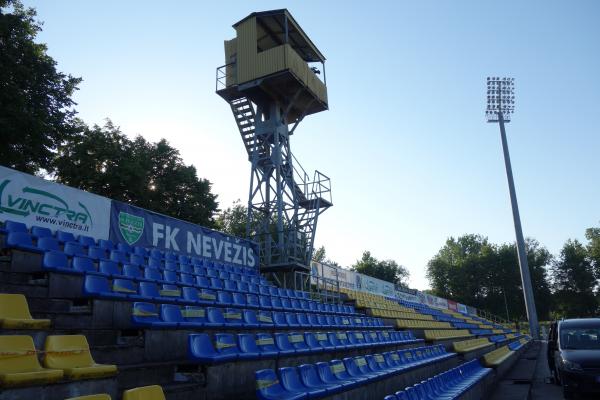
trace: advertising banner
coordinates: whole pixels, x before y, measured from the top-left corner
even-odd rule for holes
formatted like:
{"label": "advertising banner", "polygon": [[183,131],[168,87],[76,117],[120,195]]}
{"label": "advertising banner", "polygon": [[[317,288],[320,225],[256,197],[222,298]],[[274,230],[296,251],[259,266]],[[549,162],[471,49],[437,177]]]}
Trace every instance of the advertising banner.
{"label": "advertising banner", "polygon": [[418,295],[416,294],[412,294],[401,291],[396,290],[395,294],[397,299],[398,299],[415,303],[420,303],[420,300]]}
{"label": "advertising banner", "polygon": [[469,306],[465,307],[467,308],[467,313],[470,315],[476,316],[477,314],[477,310],[474,308]]}
{"label": "advertising banner", "polygon": [[467,306],[463,304],[459,303],[457,304],[458,312],[459,312],[463,314],[467,314],[468,313],[467,308]]}
{"label": "advertising banner", "polygon": [[148,247],[152,246],[164,250],[206,258],[215,261],[230,263],[250,267],[258,267],[259,261],[258,245],[254,242],[228,235],[190,223],[113,200],[110,215],[110,239],[115,242],[124,242],[130,245]]}
{"label": "advertising banner", "polygon": [[457,302],[451,300],[447,300],[448,308],[449,310],[453,311],[458,312],[458,306]]}
{"label": "advertising banner", "polygon": [[362,274],[357,273],[355,276],[356,288],[358,290],[370,293],[375,294],[392,297],[395,295],[395,288],[393,283],[385,281]]}
{"label": "advertising banner", "polygon": [[311,283],[317,284],[317,279],[313,278],[317,276],[324,278],[334,280],[338,280],[340,287],[348,288],[354,290],[355,288],[355,278],[356,272],[321,263],[313,261],[311,264],[311,268],[313,277],[311,279]]}
{"label": "advertising banner", "polygon": [[29,226],[34,225],[48,228],[52,230],[60,230],[78,235],[90,236],[96,239],[108,239],[109,235],[110,208],[111,200],[106,198],[30,175],[0,166],[0,221],[11,220],[25,223]]}

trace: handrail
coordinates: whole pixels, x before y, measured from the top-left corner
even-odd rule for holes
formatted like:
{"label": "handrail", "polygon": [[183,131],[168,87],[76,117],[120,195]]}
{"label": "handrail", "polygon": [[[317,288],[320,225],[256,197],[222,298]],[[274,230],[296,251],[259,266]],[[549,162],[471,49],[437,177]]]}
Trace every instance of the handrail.
{"label": "handrail", "polygon": [[216,68],[216,91],[218,91],[227,87],[227,78],[230,77],[234,78],[234,75],[228,75],[227,68],[233,66],[237,63],[233,62],[221,66]]}

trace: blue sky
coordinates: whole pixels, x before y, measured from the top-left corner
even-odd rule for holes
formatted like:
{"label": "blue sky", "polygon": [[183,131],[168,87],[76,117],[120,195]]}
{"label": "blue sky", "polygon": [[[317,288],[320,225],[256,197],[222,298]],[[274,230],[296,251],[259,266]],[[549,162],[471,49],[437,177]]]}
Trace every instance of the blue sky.
{"label": "blue sky", "polygon": [[600,69],[600,1],[428,1],[350,2],[332,1],[198,2],[118,1],[86,2],[74,0],[23,1],[36,8],[45,28],[38,38],[49,45],[49,54],[57,60],[59,69],[84,79],[76,96],[80,118],[92,125],[110,117],[128,135],[140,134],[153,141],[165,137],[180,151],[185,161],[196,166],[200,175],[212,181],[222,207],[227,207],[236,199],[248,199],[249,164],[228,105],[214,93],[215,67],[224,64],[223,40],[235,37],[231,25],[253,11],[287,7],[326,57],[330,110],[305,119],[293,135],[292,150],[308,172],[317,169],[332,177],[334,206],[319,219],[317,245],[325,245],[329,257],[348,267],[367,249],[377,257],[393,259],[409,268],[412,287],[426,289],[425,265],[449,236],[478,232],[499,243],[515,240],[498,128],[484,121],[485,79],[487,75],[512,76],[516,81],[517,110],[507,129],[525,236],[534,237],[556,254],[567,238],[583,238],[585,228],[600,224],[600,167],[599,163]]}

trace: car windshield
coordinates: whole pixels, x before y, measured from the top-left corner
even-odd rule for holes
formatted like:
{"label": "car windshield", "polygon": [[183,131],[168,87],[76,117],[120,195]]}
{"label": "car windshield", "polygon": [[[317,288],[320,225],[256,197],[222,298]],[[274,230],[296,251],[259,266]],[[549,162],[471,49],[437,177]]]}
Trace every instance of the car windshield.
{"label": "car windshield", "polygon": [[582,328],[562,328],[560,336],[561,349],[584,350],[600,349],[600,328]]}

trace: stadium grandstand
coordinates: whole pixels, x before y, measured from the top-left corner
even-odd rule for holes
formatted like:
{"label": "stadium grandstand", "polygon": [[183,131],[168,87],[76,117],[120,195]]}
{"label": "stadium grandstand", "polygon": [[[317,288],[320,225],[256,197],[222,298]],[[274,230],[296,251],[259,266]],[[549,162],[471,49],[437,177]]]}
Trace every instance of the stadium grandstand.
{"label": "stadium grandstand", "polygon": [[[265,210],[265,220],[274,221],[280,234],[274,236],[268,223],[245,240],[0,166],[0,400],[30,399],[45,400],[81,399],[168,400],[209,399],[380,399],[391,400],[490,399],[506,373],[533,343],[530,337],[471,308],[445,299],[444,307],[411,297],[410,301],[393,292],[383,295],[363,287],[354,289],[313,276],[310,263],[318,215],[331,206],[329,180],[317,171],[314,181],[294,180],[288,137],[304,117],[328,108],[326,87],[313,63],[324,63],[324,58],[286,9],[252,14],[235,25],[238,38],[225,42],[226,65],[218,69],[218,94],[230,104],[253,169],[249,210]],[[260,187],[278,188],[264,198],[259,198]]]}

